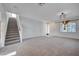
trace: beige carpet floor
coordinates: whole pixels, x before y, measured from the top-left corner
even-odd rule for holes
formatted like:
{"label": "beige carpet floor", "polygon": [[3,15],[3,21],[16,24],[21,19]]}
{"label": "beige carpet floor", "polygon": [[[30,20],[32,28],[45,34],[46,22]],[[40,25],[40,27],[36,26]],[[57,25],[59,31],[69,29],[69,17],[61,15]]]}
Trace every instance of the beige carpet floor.
{"label": "beige carpet floor", "polygon": [[0,49],[0,55],[10,55],[11,51],[12,53],[15,52],[17,53],[13,55],[20,56],[79,56],[79,40],[78,39],[74,39],[61,37],[36,37],[34,38],[27,39],[22,43],[16,44],[4,47],[5,48]]}
{"label": "beige carpet floor", "polygon": [[75,56],[79,55],[79,40],[75,39],[66,38],[56,37],[36,37],[38,38],[33,38],[25,42],[20,46],[19,45],[19,49],[17,51],[17,55],[19,55],[23,56],[21,55],[26,56],[24,55],[33,56],[53,56],[54,54],[54,56],[58,55],[58,56],[62,55],[63,56],[68,55],[66,56],[72,55],[70,56],[75,55],[73,56],[77,55]]}

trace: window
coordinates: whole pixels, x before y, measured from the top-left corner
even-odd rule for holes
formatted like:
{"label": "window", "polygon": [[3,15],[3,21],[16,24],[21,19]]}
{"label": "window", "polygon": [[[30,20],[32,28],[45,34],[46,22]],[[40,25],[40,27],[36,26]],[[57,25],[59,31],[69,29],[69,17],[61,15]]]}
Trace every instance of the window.
{"label": "window", "polygon": [[17,16],[15,13],[7,12],[7,15],[10,17],[16,18]]}
{"label": "window", "polygon": [[65,25],[62,23],[60,25],[60,32],[76,32],[76,23],[73,23],[69,22],[69,23]]}
{"label": "window", "polygon": [[12,13],[12,15],[11,16],[15,18],[16,18],[16,14]]}

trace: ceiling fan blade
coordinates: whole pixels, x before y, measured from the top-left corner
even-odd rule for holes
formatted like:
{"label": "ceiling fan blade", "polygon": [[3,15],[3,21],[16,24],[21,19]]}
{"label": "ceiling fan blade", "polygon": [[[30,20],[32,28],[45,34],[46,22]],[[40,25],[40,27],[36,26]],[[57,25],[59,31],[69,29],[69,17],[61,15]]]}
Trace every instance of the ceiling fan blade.
{"label": "ceiling fan blade", "polygon": [[78,21],[79,19],[74,19],[76,20],[68,20],[71,21]]}
{"label": "ceiling fan blade", "polygon": [[65,20],[55,21],[58,22],[69,21],[78,21],[79,19],[74,19],[76,20]]}

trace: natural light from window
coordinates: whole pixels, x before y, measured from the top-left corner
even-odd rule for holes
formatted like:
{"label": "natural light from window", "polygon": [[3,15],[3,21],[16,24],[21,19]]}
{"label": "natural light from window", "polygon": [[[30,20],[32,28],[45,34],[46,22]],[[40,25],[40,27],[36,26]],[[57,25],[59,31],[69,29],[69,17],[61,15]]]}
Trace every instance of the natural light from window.
{"label": "natural light from window", "polygon": [[12,13],[12,17],[16,18],[16,14]]}
{"label": "natural light from window", "polygon": [[60,32],[76,32],[76,23],[73,23],[69,22],[69,23],[65,25],[62,23],[60,25]]}

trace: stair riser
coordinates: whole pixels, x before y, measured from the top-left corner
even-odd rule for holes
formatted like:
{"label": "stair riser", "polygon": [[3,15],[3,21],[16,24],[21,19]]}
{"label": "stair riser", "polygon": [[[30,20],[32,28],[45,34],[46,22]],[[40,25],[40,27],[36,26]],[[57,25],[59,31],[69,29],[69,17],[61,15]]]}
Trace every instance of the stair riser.
{"label": "stair riser", "polygon": [[[10,42],[15,40],[17,39],[11,39],[13,40],[7,40],[4,42]],[[19,40],[19,39],[16,40],[20,41]]]}
{"label": "stair riser", "polygon": [[6,40],[18,39],[19,39],[19,35],[18,37],[14,37],[8,38],[6,36]]}
{"label": "stair riser", "polygon": [[15,32],[9,31],[11,32],[7,32],[8,34],[13,33],[19,33],[17,31]]}
{"label": "stair riser", "polygon": [[19,36],[19,34],[13,34],[11,35],[7,34],[6,37],[12,37]]}
{"label": "stair riser", "polygon": [[17,41],[15,42],[9,43],[5,43],[5,46],[15,44],[20,42],[21,41]]}
{"label": "stair riser", "polygon": [[20,33],[9,33],[6,35],[15,35]]}
{"label": "stair riser", "polygon": [[10,36],[5,37],[7,38],[16,37],[19,37],[19,35],[14,35]]}
{"label": "stair riser", "polygon": [[8,27],[7,31],[12,30],[13,31],[14,30],[18,30],[18,28],[16,29],[17,28],[9,29]]}

